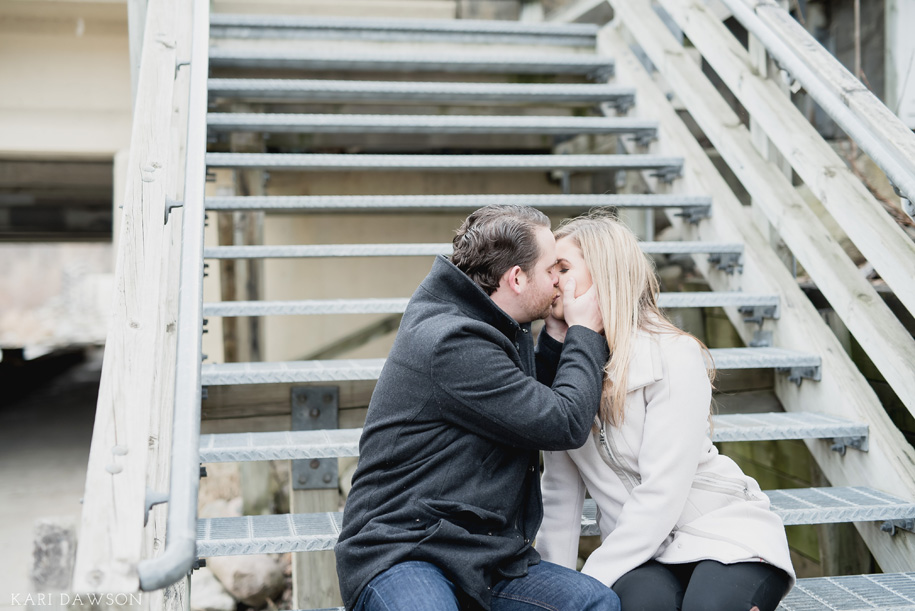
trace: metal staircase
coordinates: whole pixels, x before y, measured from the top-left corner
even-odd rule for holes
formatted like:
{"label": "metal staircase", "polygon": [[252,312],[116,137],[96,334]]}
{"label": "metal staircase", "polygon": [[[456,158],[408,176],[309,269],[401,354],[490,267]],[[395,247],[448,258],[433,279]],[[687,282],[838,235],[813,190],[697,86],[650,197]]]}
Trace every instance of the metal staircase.
{"label": "metal staircase", "polygon": [[[210,99],[297,104],[326,101],[371,107],[368,114],[243,113],[211,112],[205,117],[209,136],[237,132],[309,134],[418,134],[429,135],[520,134],[565,138],[586,135],[614,135],[643,150],[660,137],[658,121],[624,116],[639,100],[640,92],[627,82],[605,83],[614,73],[614,60],[597,51],[597,26],[460,21],[402,21],[211,15],[209,67],[263,73],[265,78],[208,78],[206,85]],[[198,161],[208,168],[261,169],[273,172],[424,172],[428,171],[548,173],[560,179],[563,193],[488,195],[393,195],[209,196],[205,211],[401,214],[457,211],[463,213],[495,201],[540,206],[555,219],[596,206],[658,211],[697,229],[709,226],[710,220],[728,212],[716,208],[716,193],[676,193],[686,158],[643,152],[624,154],[481,154],[477,151],[452,151],[448,154],[313,153],[277,150],[261,153],[208,152]],[[197,520],[196,556],[331,550],[340,530],[341,513],[317,513]],[[792,412],[714,416],[714,441],[819,440],[851,462],[865,461],[873,441],[868,422],[834,416],[830,404],[812,403]],[[788,525],[880,521],[889,530],[915,521],[915,502],[902,490],[877,490],[861,479],[852,486],[767,491],[775,511]],[[317,459],[358,456],[359,429],[200,435],[199,462]],[[179,316],[179,357],[200,364],[200,318],[402,313],[408,300],[404,298],[200,302]],[[197,380],[204,392],[217,386],[369,382],[378,379],[384,359],[201,364]],[[193,230],[184,245],[185,271],[199,273],[203,261],[282,258],[425,257],[450,253],[449,243],[206,245]],[[915,572],[868,576],[803,579],[783,603],[781,609],[915,609]],[[820,353],[761,344],[744,348],[711,348],[717,369],[772,369],[795,389],[817,384],[835,372],[824,370]],[[723,307],[751,327],[773,329],[795,313],[778,293],[727,290],[695,293],[661,293],[660,302],[664,308]],[[713,240],[642,243],[645,253],[691,255],[705,274],[742,278],[746,245],[725,234]],[[638,172],[670,190],[653,194],[572,194],[569,173]],[[585,109],[585,116],[378,114],[379,104],[416,102],[522,111],[528,106]],[[334,49],[290,48],[260,43],[333,39]],[[508,52],[505,45],[557,46],[553,53]],[[585,505],[582,534],[597,534],[593,505]],[[181,332],[192,335],[198,351],[190,355],[180,353]],[[173,470],[197,468],[198,456],[189,453],[190,466],[173,463]],[[478,50],[486,44],[501,44],[499,53]],[[185,210],[185,218],[197,214],[201,224],[205,210]],[[365,41],[394,47],[365,50]],[[507,75],[522,82],[488,82]],[[444,50],[430,45],[444,41],[456,46]],[[146,580],[141,566],[141,583],[162,587],[162,583]],[[530,79],[544,78],[552,82],[531,84]],[[746,288],[755,287],[754,278],[746,278]],[[753,274],[768,274],[754,265]],[[200,76],[192,87],[204,86]]]}

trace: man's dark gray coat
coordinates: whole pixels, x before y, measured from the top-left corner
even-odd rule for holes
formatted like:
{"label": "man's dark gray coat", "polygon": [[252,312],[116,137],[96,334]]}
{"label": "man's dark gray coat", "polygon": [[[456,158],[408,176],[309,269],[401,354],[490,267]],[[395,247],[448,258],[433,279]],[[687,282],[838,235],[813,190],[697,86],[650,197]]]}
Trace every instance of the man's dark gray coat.
{"label": "man's dark gray coat", "polygon": [[[373,393],[360,446],[360,459],[345,509],[342,531],[335,549],[341,590],[347,610],[353,608],[364,586],[379,573],[404,560],[424,560],[439,566],[467,597],[488,610],[492,583],[526,575],[529,566],[541,561],[532,544],[542,519],[538,450],[562,450],[580,447],[587,438],[599,404],[603,368],[609,355],[604,337],[580,325],[569,329],[564,346],[543,333],[538,350],[561,351],[558,368],[547,367],[550,358],[535,359],[529,324],[520,325],[495,304],[489,296],[447,259],[440,256],[408,304],[395,342]],[[533,378],[540,360],[545,364],[537,374],[548,386]]]}

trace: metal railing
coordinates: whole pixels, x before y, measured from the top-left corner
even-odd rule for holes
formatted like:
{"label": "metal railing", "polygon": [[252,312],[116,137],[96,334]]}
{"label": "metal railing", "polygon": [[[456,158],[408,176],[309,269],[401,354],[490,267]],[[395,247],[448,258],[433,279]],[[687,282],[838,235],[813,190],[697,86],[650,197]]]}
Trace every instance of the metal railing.
{"label": "metal railing", "polygon": [[200,475],[199,448],[201,405],[201,362],[204,218],[207,88],[209,33],[209,0],[194,0],[191,56],[185,179],[177,333],[177,351],[171,464],[165,552],[158,557],[141,561],[137,567],[141,589],[147,591],[159,589],[172,584],[188,574],[196,560],[197,501]]}

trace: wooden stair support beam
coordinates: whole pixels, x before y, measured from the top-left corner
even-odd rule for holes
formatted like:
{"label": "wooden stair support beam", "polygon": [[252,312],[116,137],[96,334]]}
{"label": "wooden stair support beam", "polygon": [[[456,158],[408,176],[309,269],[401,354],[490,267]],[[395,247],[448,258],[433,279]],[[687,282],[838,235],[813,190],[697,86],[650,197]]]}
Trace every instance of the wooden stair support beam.
{"label": "wooden stair support beam", "polygon": [[[748,53],[720,20],[699,0],[661,0],[660,2],[726,85],[763,129],[776,147],[890,287],[909,311],[915,314],[915,284],[912,280],[915,263],[915,243],[898,225],[834,150],[819,135],[814,127],[781,91],[779,85],[756,70]],[[875,99],[868,101],[861,91],[864,85],[846,73],[847,79],[833,85],[841,88],[848,105],[864,114],[875,113],[879,105],[883,114],[890,113]],[[886,120],[887,125],[878,131],[900,148],[901,154],[911,154],[914,147],[911,131],[905,139]],[[804,53],[815,59],[817,70],[827,70],[831,66],[820,56],[828,51],[805,48]],[[850,86],[856,89],[849,94],[843,89]],[[829,78],[838,78],[834,71],[829,71]],[[772,16],[772,10],[763,13]]]}
{"label": "wooden stair support beam", "polygon": [[[864,483],[915,500],[915,451],[889,419],[878,398],[787,270],[773,251],[752,220],[659,87],[646,72],[615,28],[606,27],[598,38],[599,49],[617,58],[618,79],[637,87],[637,102],[630,115],[649,114],[660,121],[659,141],[651,145],[659,150],[675,151],[685,157],[684,174],[671,188],[684,192],[713,194],[715,214],[694,227],[671,215],[671,220],[685,232],[684,239],[714,241],[724,237],[745,242],[744,271],[741,276],[730,276],[717,270],[700,256],[693,258],[715,291],[746,289],[779,293],[783,316],[772,327],[776,345],[815,352],[823,357],[821,382],[804,381],[799,388],[780,375],[776,379],[776,393],[787,411],[801,412],[811,405],[831,406],[831,415],[869,423],[870,452],[847,453],[844,457],[832,451],[827,441],[804,441],[833,485],[848,486]],[[860,523],[855,525],[885,571],[910,570],[915,554],[915,538],[905,533],[889,538],[877,525]],[[757,326],[745,324],[742,316],[732,308],[725,308],[726,313],[745,342],[751,341]],[[619,11],[625,20],[627,6]],[[658,36],[658,24],[650,35]],[[640,3],[638,17],[645,15]]]}
{"label": "wooden stair support beam", "polygon": [[154,0],[149,3],[133,125],[123,216],[115,276],[115,291],[90,452],[73,584],[74,592],[137,592],[139,585],[137,566],[143,555],[144,519],[151,420],[170,390],[161,386],[170,377],[162,370],[167,322],[175,317],[164,311],[168,302],[166,285],[171,229],[164,223],[166,197],[171,196],[170,185],[177,167],[171,135],[176,64],[177,4],[174,0]]}
{"label": "wooden stair support beam", "polygon": [[[226,357],[241,362],[261,361],[263,354],[263,318],[251,316],[238,318],[233,321],[223,321],[225,343],[227,347]],[[270,464],[266,462],[247,462],[239,465],[239,474],[244,515],[257,515],[267,512],[273,500],[270,487]],[[263,261],[232,261],[232,268],[221,276],[229,299],[243,301],[257,301],[263,298]],[[223,233],[222,238],[232,245],[264,245],[264,211],[249,210],[221,213]],[[237,169],[232,171],[235,194],[239,196],[263,196],[267,194],[265,188],[265,171],[258,169]],[[230,151],[238,153],[265,153],[264,134],[251,132],[236,132],[229,135]],[[231,109],[233,113],[254,113],[263,112],[263,106],[235,102]],[[231,354],[228,349],[234,345],[235,353]]]}
{"label": "wooden stair support beam", "polygon": [[[792,252],[804,266],[842,320],[910,412],[915,415],[915,376],[911,375],[910,363],[915,362],[915,341],[850,259],[779,169],[762,158],[754,146],[749,132],[741,123],[736,114],[666,28],[649,35],[650,28],[663,27],[662,20],[639,2],[623,3],[613,0],[613,4],[627,4],[618,8],[620,15],[691,115],[742,183]],[[915,244],[905,237],[913,249],[912,254],[901,253],[894,265],[905,272],[908,284],[913,286],[911,268],[915,263]],[[899,230],[881,208],[865,214],[885,218]],[[784,96],[778,91],[779,100],[785,102]],[[712,25],[722,27],[716,19]]]}
{"label": "wooden stair support beam", "polygon": [[[240,362],[259,361],[263,352],[263,321],[258,317],[245,317],[232,321],[223,321],[223,336],[225,344],[225,357],[227,362]],[[222,300],[227,301],[241,300],[246,301],[262,299],[263,261],[228,261],[219,262],[222,293]],[[229,245],[263,245],[264,215],[262,211],[251,210],[236,212],[219,212],[219,243]],[[265,196],[265,171],[258,169],[232,169],[232,192],[238,196]],[[231,133],[230,140],[231,151],[237,153],[264,153],[263,134],[247,132]],[[233,106],[233,112],[259,112],[261,107],[238,103]]]}

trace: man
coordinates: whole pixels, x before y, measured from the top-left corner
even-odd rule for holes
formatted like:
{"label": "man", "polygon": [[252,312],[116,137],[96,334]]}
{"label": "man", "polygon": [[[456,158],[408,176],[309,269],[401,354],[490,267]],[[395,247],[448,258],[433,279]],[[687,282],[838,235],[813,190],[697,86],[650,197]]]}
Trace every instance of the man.
{"label": "man", "polygon": [[541,561],[532,544],[543,516],[539,480],[539,451],[578,448],[587,440],[599,404],[603,371],[608,355],[593,289],[575,300],[573,284],[562,298],[568,330],[563,345],[550,341],[552,351],[562,350],[552,387],[538,383],[530,322],[546,317],[558,297],[555,244],[547,217],[531,207],[489,206],[470,214],[456,234],[451,260],[440,256],[408,304],[395,342],[372,397],[360,446],[360,460],[345,510],[342,531],[336,548],[338,577],[347,610],[433,611],[467,609],[518,609],[619,610],[615,593],[583,574]]}

